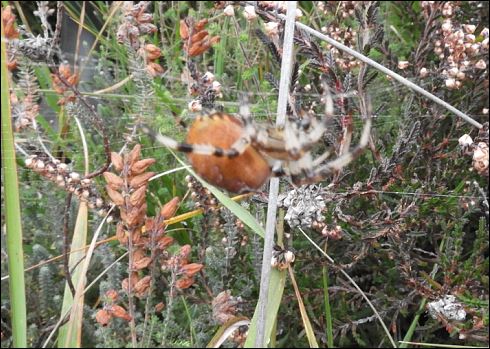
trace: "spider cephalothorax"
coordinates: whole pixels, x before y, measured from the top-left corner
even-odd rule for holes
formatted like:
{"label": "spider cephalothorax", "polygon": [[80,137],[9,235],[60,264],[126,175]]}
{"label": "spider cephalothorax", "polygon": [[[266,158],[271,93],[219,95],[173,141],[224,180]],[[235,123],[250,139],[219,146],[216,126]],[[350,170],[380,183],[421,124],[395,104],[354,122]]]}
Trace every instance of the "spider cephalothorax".
{"label": "spider cephalothorax", "polygon": [[368,142],[371,122],[370,118],[366,120],[359,144],[350,151],[333,160],[324,163],[331,153],[327,152],[315,159],[312,158],[311,150],[319,141],[326,130],[326,124],[312,118],[306,123],[287,122],[283,128],[257,126],[251,118],[248,107],[244,104],[240,109],[242,121],[236,117],[225,113],[215,112],[208,115],[197,117],[190,128],[184,144],[162,135],[156,135],[157,140],[170,148],[187,153],[188,158],[195,171],[209,182],[232,192],[238,193],[258,190],[270,176],[290,176],[293,184],[298,185],[318,182],[333,172],[342,168],[360,154]]}

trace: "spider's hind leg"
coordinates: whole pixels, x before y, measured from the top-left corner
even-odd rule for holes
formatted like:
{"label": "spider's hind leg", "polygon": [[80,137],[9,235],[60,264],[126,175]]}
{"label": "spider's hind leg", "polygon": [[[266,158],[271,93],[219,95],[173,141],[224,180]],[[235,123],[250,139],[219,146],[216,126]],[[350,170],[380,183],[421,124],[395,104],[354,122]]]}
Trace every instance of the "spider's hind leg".
{"label": "spider's hind leg", "polygon": [[155,139],[160,143],[172,149],[186,153],[192,153],[201,155],[205,155],[232,158],[238,156],[244,152],[248,143],[244,142],[239,142],[243,139],[240,139],[233,145],[228,149],[225,149],[205,144],[190,144],[184,142],[180,143],[170,137],[164,136],[160,134],[156,134]]}

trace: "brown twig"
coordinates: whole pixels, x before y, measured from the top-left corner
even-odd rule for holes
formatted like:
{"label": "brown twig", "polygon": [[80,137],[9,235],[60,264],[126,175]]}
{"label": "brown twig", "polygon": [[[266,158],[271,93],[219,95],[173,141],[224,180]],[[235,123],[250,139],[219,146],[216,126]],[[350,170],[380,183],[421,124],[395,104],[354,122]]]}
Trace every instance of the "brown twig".
{"label": "brown twig", "polygon": [[73,92],[78,99],[86,108],[90,113],[92,115],[92,119],[95,124],[95,126],[100,132],[103,138],[103,142],[104,150],[106,157],[106,163],[99,169],[86,175],[84,178],[89,179],[98,176],[107,171],[111,163],[111,154],[110,145],[105,126],[102,121],[101,117],[96,113],[94,109],[85,99],[81,94],[78,89],[67,81],[58,70],[54,70],[54,75],[67,87]]}

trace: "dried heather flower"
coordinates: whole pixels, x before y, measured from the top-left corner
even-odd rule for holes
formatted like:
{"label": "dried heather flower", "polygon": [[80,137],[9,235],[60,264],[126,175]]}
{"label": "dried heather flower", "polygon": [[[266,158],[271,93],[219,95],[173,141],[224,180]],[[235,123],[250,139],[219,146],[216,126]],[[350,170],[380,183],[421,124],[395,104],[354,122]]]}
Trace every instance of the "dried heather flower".
{"label": "dried heather flower", "polygon": [[194,263],[189,263],[191,264],[187,264],[181,267],[181,273],[185,274],[187,277],[191,277],[193,276],[200,271],[204,267],[202,264]]}
{"label": "dried heather flower", "polygon": [[223,11],[226,16],[233,17],[235,14],[233,5],[227,5]]}
{"label": "dried heather flower", "polygon": [[198,100],[194,100],[190,102],[188,106],[189,110],[193,112],[198,112],[202,110],[202,105],[200,101]]}
{"label": "dried heather flower", "polygon": [[109,290],[105,292],[105,296],[109,299],[114,302],[115,301],[118,299],[118,292],[116,290],[112,289]]}
{"label": "dried heather flower", "polygon": [[482,59],[478,61],[475,65],[476,68],[482,70],[486,69],[487,66],[484,60]]}
{"label": "dried heather flower", "polygon": [[473,144],[473,140],[472,139],[468,134],[464,134],[464,135],[460,137],[458,141],[460,146],[465,147],[471,146]]}
{"label": "dried heather flower", "polygon": [[118,305],[112,305],[107,307],[107,309],[110,314],[115,317],[120,318],[126,321],[130,321],[131,319],[131,317],[123,307]]}
{"label": "dried heather flower", "polygon": [[321,187],[314,185],[304,186],[292,190],[285,194],[280,195],[278,199],[278,203],[280,207],[288,208],[285,219],[291,227],[296,227],[298,226],[311,228],[314,222],[322,223],[324,220],[323,212],[326,206],[325,199],[320,195]]}
{"label": "dried heather flower", "polygon": [[237,315],[237,307],[242,301],[241,297],[235,297],[231,296],[231,290],[226,290],[219,293],[212,301],[212,305],[213,317],[219,324],[223,324],[233,318]]}
{"label": "dried heather flower", "polygon": [[180,201],[179,197],[174,197],[173,199],[168,202],[162,207],[160,211],[160,215],[165,219],[168,219],[174,216],[180,202]]}
{"label": "dried heather flower", "polygon": [[473,166],[477,172],[481,175],[488,173],[489,163],[489,148],[487,144],[483,142],[479,142],[474,151],[473,156]]}
{"label": "dried heather flower", "polygon": [[105,309],[101,309],[97,311],[96,316],[96,320],[99,324],[103,326],[107,326],[109,323],[112,317],[110,313],[106,310]]}
{"label": "dried heather flower", "polygon": [[190,287],[194,283],[194,279],[191,277],[184,276],[176,281],[176,287],[180,289],[186,289]]}
{"label": "dried heather flower", "polygon": [[409,66],[409,62],[407,61],[399,61],[398,64],[398,68],[402,70],[407,68]]}
{"label": "dried heather flower", "polygon": [[279,32],[279,24],[276,22],[269,22],[265,23],[265,32],[267,36],[271,38],[276,37],[278,36]]}
{"label": "dried heather flower", "polygon": [[428,311],[432,318],[437,319],[439,315],[443,317],[448,320],[463,321],[466,317],[466,312],[462,304],[456,300],[456,297],[452,295],[447,295],[433,302],[428,303],[427,307]]}
{"label": "dried heather flower", "polygon": [[245,5],[244,11],[243,13],[245,18],[249,21],[251,21],[257,18],[258,16],[255,11],[255,7],[251,5],[247,5],[246,7]]}

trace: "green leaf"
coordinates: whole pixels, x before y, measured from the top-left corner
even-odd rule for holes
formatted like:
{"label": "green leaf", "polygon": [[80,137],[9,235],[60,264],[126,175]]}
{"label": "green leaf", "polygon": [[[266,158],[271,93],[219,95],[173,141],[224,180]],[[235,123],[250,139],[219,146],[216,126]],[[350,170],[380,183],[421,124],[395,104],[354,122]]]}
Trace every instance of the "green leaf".
{"label": "green leaf", "polygon": [[2,167],[3,171],[2,185],[5,191],[5,211],[6,239],[10,279],[9,282],[9,298],[12,317],[11,321],[13,346],[18,348],[27,347],[26,332],[26,305],[24,271],[24,258],[22,236],[21,215],[16,161],[10,104],[9,85],[9,74],[7,69],[6,42],[4,39],[4,25],[2,20],[1,29],[1,126],[2,131],[1,142]]}

